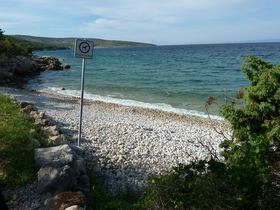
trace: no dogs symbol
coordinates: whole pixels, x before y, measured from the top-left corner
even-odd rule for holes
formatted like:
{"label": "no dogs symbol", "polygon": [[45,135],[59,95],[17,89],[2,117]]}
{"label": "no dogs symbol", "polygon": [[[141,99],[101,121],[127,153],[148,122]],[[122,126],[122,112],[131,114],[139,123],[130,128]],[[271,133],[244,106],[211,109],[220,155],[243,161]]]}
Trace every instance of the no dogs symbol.
{"label": "no dogs symbol", "polygon": [[76,39],[75,46],[75,57],[82,58],[92,58],[93,56],[93,54],[94,42],[92,41],[80,39]]}

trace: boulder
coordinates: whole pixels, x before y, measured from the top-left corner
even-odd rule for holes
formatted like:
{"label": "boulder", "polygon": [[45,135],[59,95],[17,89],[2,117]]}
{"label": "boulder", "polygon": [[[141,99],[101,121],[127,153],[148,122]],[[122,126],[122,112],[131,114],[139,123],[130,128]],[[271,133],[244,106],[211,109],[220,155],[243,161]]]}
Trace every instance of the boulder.
{"label": "boulder", "polygon": [[60,134],[56,125],[52,126],[46,126],[41,128],[44,134],[47,136],[51,135],[52,136],[56,136]]}
{"label": "boulder", "polygon": [[32,103],[26,102],[24,101],[19,103],[20,108],[24,108],[30,105],[34,105]]}
{"label": "boulder", "polygon": [[34,61],[38,64],[41,70],[63,70],[63,66],[62,68],[61,63],[58,58],[52,57],[42,57],[34,56],[32,57],[33,61]]}
{"label": "boulder", "polygon": [[37,166],[41,167],[38,173],[38,190],[40,193],[49,192],[60,192],[65,190],[69,190],[76,189],[79,184],[83,185],[79,188],[87,193],[87,187],[89,188],[88,180],[84,176],[86,172],[85,164],[84,159],[76,155],[74,151],[67,145],[60,145],[60,146],[45,148],[40,148],[35,150],[35,159]]}
{"label": "boulder", "polygon": [[47,141],[49,146],[55,146],[60,145],[66,143],[64,135],[60,134],[62,135],[50,136]]}
{"label": "boulder", "polygon": [[[64,210],[70,207],[73,207],[71,208],[69,209],[84,209],[80,207],[85,207],[86,202],[86,198],[84,194],[81,192],[80,191],[76,192],[66,191],[68,192],[63,192],[56,194],[53,198],[49,199],[45,202],[47,209],[54,210]],[[73,205],[78,206],[74,208]]]}
{"label": "boulder", "polygon": [[66,165],[62,166],[50,165],[51,166],[46,166],[41,168],[38,172],[38,191],[39,193],[48,192],[58,192],[66,190],[69,190],[76,186],[76,180],[75,171],[70,167],[72,166]]}
{"label": "boulder", "polygon": [[70,69],[72,67],[68,64],[67,63],[64,67],[64,69]]}
{"label": "boulder", "polygon": [[72,205],[74,206],[71,206],[65,209],[66,210],[83,210],[86,208],[83,208],[77,205]]}
{"label": "boulder", "polygon": [[33,74],[40,72],[38,64],[32,60],[31,57],[25,56],[8,57],[4,56],[0,56],[0,83],[1,85],[14,84],[22,86],[24,82],[23,77]]}
{"label": "boulder", "polygon": [[31,105],[28,105],[20,110],[23,111],[21,112],[28,114],[32,112],[30,111],[37,111],[37,109],[33,104],[29,104]]}
{"label": "boulder", "polygon": [[75,155],[73,151],[69,146],[70,145],[64,144],[66,145],[62,145],[53,147],[43,148],[39,148],[35,150],[35,156],[36,164],[40,167],[42,167],[50,165],[55,165],[60,166],[67,165],[71,165],[74,163]]}

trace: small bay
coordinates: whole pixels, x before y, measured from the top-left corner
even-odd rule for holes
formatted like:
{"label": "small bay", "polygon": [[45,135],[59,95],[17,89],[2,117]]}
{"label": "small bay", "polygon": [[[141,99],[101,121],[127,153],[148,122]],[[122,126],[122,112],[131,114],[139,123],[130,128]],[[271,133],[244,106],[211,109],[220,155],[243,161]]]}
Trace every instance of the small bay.
{"label": "small bay", "polygon": [[[240,71],[243,61],[245,55],[256,55],[267,61],[274,63],[280,63],[280,43],[245,43],[243,44],[219,44],[197,45],[164,46],[141,48],[103,48],[95,49],[94,54],[94,59],[86,61],[86,74],[85,83],[86,97],[96,100],[101,100],[109,102],[153,108],[172,111],[185,114],[204,115],[205,113],[204,103],[210,95],[216,98],[219,105],[223,104],[225,96],[229,98],[234,96],[235,92],[248,85],[245,75]],[[81,59],[74,58],[73,50],[60,50],[56,51],[39,51],[35,52],[36,55],[45,56],[54,56],[59,58],[63,64],[71,64],[71,69],[62,71],[44,72],[30,81],[29,86],[36,86],[37,89],[42,89],[50,91],[58,91],[67,95],[75,95],[79,96],[80,85]],[[214,109],[212,114],[219,115],[218,111]],[[62,86],[67,90],[61,91]]]}

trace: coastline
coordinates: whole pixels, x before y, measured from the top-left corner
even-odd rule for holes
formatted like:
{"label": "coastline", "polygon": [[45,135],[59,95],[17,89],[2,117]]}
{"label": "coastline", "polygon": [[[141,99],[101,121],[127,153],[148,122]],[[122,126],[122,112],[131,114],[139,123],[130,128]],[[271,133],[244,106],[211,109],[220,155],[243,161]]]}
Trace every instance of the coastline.
{"label": "coastline", "polygon": [[[84,152],[84,158],[95,166],[95,170],[99,173],[107,177],[106,185],[110,191],[114,192],[125,189],[128,186],[136,190],[144,186],[149,176],[163,173],[169,170],[174,166],[180,163],[186,164],[193,160],[210,158],[209,148],[219,151],[218,145],[223,138],[220,134],[216,133],[213,126],[218,130],[230,134],[228,126],[224,121],[209,121],[208,119],[192,116],[185,116],[146,108],[126,106],[98,101],[85,100],[83,126],[83,138],[81,143],[81,147]],[[1,87],[0,91],[9,95],[20,101],[28,101],[34,104],[39,110],[44,112],[57,124],[59,128],[66,136],[70,144],[76,144],[78,126],[79,108],[79,99],[74,97],[69,97],[51,93],[22,90]]]}

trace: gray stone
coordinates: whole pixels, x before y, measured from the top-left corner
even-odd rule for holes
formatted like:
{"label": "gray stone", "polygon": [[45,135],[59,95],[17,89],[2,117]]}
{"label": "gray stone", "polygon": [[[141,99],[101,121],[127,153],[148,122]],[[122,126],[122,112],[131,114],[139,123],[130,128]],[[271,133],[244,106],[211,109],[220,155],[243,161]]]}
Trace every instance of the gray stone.
{"label": "gray stone", "polygon": [[42,128],[42,132],[43,131],[45,135],[50,135],[55,136],[59,135],[59,132],[56,125],[52,126],[46,126]]}
{"label": "gray stone", "polygon": [[68,165],[63,165],[65,166],[46,166],[41,168],[38,172],[38,191],[39,193],[48,192],[52,192],[68,190],[72,189],[76,184],[76,178],[75,173],[72,168]]}
{"label": "gray stone", "polygon": [[46,148],[40,148],[35,150],[35,160],[37,165],[41,167],[38,173],[38,191],[41,193],[50,191],[52,192],[68,190],[75,189],[77,188],[77,184],[81,185],[80,189],[84,192],[88,192],[86,188],[89,188],[89,182],[88,178],[85,174],[86,172],[85,161],[81,158],[75,154],[75,153],[67,144],[59,146]]}
{"label": "gray stone", "polygon": [[37,109],[34,105],[30,104],[31,105],[28,105],[20,110],[23,111],[21,112],[28,114],[32,111],[37,111]]}
{"label": "gray stone", "polygon": [[32,103],[26,102],[22,101],[24,102],[20,102],[19,104],[20,108],[24,108],[28,106],[29,105],[34,105]]}
{"label": "gray stone", "polygon": [[55,165],[59,166],[68,165],[72,165],[74,161],[74,155],[75,155],[69,146],[70,145],[65,144],[63,145],[53,147],[45,148],[40,148],[35,150],[35,158],[37,165],[42,167],[48,165]]}
{"label": "gray stone", "polygon": [[45,118],[45,113],[43,112],[38,112],[38,116],[41,118]]}
{"label": "gray stone", "polygon": [[67,63],[64,67],[64,69],[70,69],[72,67],[68,64]]}
{"label": "gray stone", "polygon": [[86,208],[83,208],[77,205],[72,205],[74,206],[71,206],[65,209],[66,210],[83,210]]}
{"label": "gray stone", "polygon": [[65,139],[64,135],[58,135],[56,136],[50,136],[47,141],[48,141],[48,145],[53,146],[55,146],[60,145],[65,143]]}

